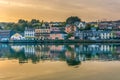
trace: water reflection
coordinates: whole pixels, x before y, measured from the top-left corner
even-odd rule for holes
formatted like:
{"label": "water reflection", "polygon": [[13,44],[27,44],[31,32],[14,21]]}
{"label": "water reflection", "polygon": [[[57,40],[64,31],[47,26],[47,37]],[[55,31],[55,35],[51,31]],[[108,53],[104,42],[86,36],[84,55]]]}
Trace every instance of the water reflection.
{"label": "water reflection", "polygon": [[13,59],[17,59],[19,62],[21,64],[30,62],[30,61],[35,64],[41,61],[49,60],[50,61],[66,61],[66,63],[70,66],[80,65],[82,63],[80,62],[91,60],[109,61],[117,60],[118,62],[120,59],[120,44],[83,44],[71,45],[65,44],[67,45],[43,45],[39,44],[41,45],[31,44],[22,44],[24,45],[16,44],[0,44],[0,57],[2,60],[6,59],[6,58],[10,60]]}

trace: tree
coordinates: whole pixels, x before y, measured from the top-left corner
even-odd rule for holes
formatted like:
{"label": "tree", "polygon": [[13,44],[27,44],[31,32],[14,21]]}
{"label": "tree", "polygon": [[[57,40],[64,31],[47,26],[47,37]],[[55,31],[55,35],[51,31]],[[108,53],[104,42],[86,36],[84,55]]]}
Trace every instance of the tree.
{"label": "tree", "polygon": [[68,35],[67,33],[66,39],[68,39],[72,37],[73,35],[74,34],[70,33]]}
{"label": "tree", "polygon": [[78,17],[76,16],[72,16],[66,19],[66,21],[67,24],[74,24],[76,22],[80,22],[82,20]]}
{"label": "tree", "polygon": [[87,23],[89,24],[87,24],[85,29],[88,30],[93,29],[91,28],[96,28],[94,29],[99,30],[99,27],[97,27],[94,25]]}
{"label": "tree", "polygon": [[85,29],[88,30],[90,30],[92,26],[91,24],[87,24]]}
{"label": "tree", "polygon": [[26,20],[20,19],[19,18],[18,23],[23,24],[27,23],[29,21]]}
{"label": "tree", "polygon": [[36,19],[32,19],[31,22],[31,24],[40,23],[40,21]]}
{"label": "tree", "polygon": [[27,28],[28,26],[28,21],[23,19],[19,19],[17,24],[15,25],[17,25],[16,30],[16,31],[23,32],[24,32],[26,26]]}
{"label": "tree", "polygon": [[0,26],[0,30],[3,30],[2,26]]}

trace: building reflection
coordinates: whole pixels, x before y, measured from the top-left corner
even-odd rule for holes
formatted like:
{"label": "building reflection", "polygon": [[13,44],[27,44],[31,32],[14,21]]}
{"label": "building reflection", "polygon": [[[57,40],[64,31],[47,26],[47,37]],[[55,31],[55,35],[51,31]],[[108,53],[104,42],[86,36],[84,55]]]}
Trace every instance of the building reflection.
{"label": "building reflection", "polygon": [[91,60],[109,61],[117,60],[118,62],[120,59],[120,45],[118,44],[87,44],[71,45],[43,45],[27,44],[22,45],[14,44],[0,44],[0,59],[16,59],[18,60],[20,64],[27,63],[31,61],[31,62],[36,64],[37,63],[41,61],[49,60],[50,61],[66,61],[66,63],[70,66],[80,65],[82,63],[80,62]]}

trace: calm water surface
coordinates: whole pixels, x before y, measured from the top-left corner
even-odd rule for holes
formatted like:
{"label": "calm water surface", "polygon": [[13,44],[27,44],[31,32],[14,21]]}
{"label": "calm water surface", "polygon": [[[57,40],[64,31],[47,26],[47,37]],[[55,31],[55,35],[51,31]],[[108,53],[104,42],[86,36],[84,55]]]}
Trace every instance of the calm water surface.
{"label": "calm water surface", "polygon": [[73,45],[67,44],[56,45],[46,44],[21,44],[23,45],[17,44],[0,44],[0,80],[120,80],[120,44],[77,44]]}

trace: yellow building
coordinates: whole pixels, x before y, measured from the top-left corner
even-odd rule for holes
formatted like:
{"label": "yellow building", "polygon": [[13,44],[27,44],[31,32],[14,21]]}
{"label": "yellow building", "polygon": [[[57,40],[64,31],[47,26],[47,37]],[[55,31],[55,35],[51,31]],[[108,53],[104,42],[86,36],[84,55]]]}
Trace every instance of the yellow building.
{"label": "yellow building", "polygon": [[12,35],[10,39],[13,40],[23,40],[24,38],[21,34],[17,33],[14,33],[16,34]]}

